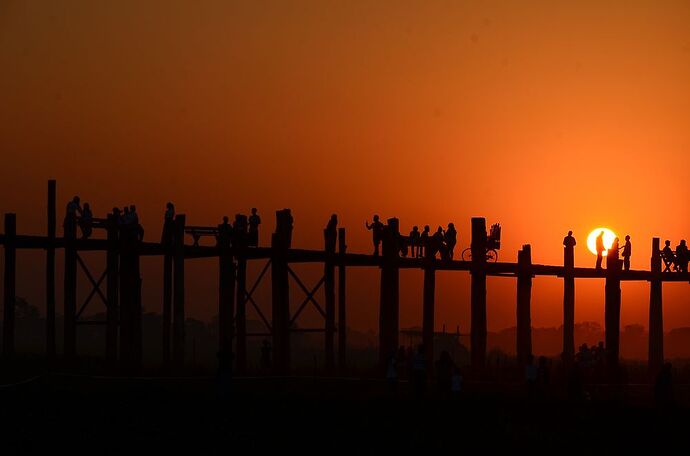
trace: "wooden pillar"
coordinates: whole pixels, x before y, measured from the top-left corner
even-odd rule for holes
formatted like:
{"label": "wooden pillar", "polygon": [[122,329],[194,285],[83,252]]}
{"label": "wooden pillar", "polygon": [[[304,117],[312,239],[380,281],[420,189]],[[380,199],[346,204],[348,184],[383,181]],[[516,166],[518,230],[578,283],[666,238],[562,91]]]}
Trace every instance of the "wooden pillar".
{"label": "wooden pillar", "polygon": [[606,263],[605,307],[605,343],[608,367],[612,369],[618,367],[619,355],[620,327],[620,312],[621,298],[620,279],[621,261],[608,257]]}
{"label": "wooden pillar", "polygon": [[185,297],[184,239],[184,231],[186,220],[185,214],[179,214],[175,216],[174,225],[174,256],[173,261],[174,265],[173,288],[173,333],[172,356],[174,365],[179,368],[183,367],[185,359]]}
{"label": "wooden pillar", "polygon": [[106,359],[111,362],[117,361],[118,345],[119,305],[119,241],[118,222],[113,214],[109,214],[107,218],[107,274],[106,280],[107,292],[106,331]]}
{"label": "wooden pillar", "polygon": [[338,365],[342,372],[346,366],[347,340],[346,300],[346,270],[345,261],[346,245],[345,228],[338,228],[338,251],[340,256],[338,270],[338,358]]}
{"label": "wooden pillar", "polygon": [[55,250],[56,228],[56,180],[48,180],[47,203],[47,229],[48,245],[46,251],[46,353],[49,359],[55,358],[56,352],[56,337],[55,318],[56,314],[55,277]]}
{"label": "wooden pillar", "polygon": [[273,233],[271,245],[272,249],[271,271],[272,287],[272,318],[273,352],[273,367],[276,374],[283,375],[288,373],[290,369],[290,321],[288,272],[287,251],[289,243],[288,232],[279,228],[285,224],[281,219],[283,211],[276,211],[277,231]]}
{"label": "wooden pillar", "polygon": [[435,275],[434,258],[428,257],[424,259],[425,264],[424,268],[423,297],[422,342],[426,350],[427,366],[427,372],[430,376],[433,372],[434,348],[435,308]]}
{"label": "wooden pillar", "polygon": [[563,307],[563,359],[565,363],[573,362],[575,351],[574,333],[575,317],[575,290],[574,267],[574,246],[564,246],[564,284]]}
{"label": "wooden pillar", "polygon": [[389,358],[394,355],[398,348],[399,328],[399,267],[398,263],[399,247],[399,223],[397,218],[390,218],[384,228],[382,243],[382,257],[380,291],[379,336],[379,356],[382,373],[385,373]]}
{"label": "wooden pillar", "polygon": [[471,274],[471,361],[472,367],[479,368],[484,367],[486,358],[487,336],[486,295],[486,247],[487,243],[486,222],[484,218],[476,217],[472,219],[472,230],[471,251],[472,255]]}
{"label": "wooden pillar", "polygon": [[5,254],[4,259],[5,263],[4,276],[4,298],[3,321],[3,355],[9,357],[13,356],[15,351],[14,346],[15,335],[16,275],[16,215],[13,213],[6,213],[4,219],[5,245]]}
{"label": "wooden pillar", "polygon": [[327,372],[332,372],[335,365],[335,314],[336,310],[335,305],[335,246],[336,240],[331,237],[337,236],[337,232],[329,233],[328,230],[324,230],[325,251],[326,257],[324,264],[324,270],[325,310],[325,338],[324,342],[325,354],[325,366]]}
{"label": "wooden pillar", "polygon": [[76,293],[77,289],[76,278],[77,267],[76,230],[77,226],[76,217],[72,218],[68,215],[65,220],[64,229],[64,240],[65,244],[64,257],[64,284],[63,288],[64,302],[64,314],[63,345],[64,357],[69,360],[76,356]]}
{"label": "wooden pillar", "polygon": [[660,252],[660,238],[653,238],[652,243],[651,270],[654,276],[650,282],[649,334],[648,366],[651,372],[655,374],[662,366],[664,361],[663,340],[663,318],[662,295],[662,283],[661,279],[662,263]]}
{"label": "wooden pillar", "polygon": [[241,253],[237,254],[236,285],[236,298],[237,306],[235,319],[236,331],[236,353],[237,369],[238,373],[243,373],[246,371],[247,359],[247,342],[246,319],[246,311],[247,297],[246,282],[247,262],[246,257]]}
{"label": "wooden pillar", "polygon": [[164,366],[169,366],[171,359],[171,341],[172,319],[173,285],[173,260],[172,243],[167,243],[163,261],[163,294],[162,317],[162,358]]}
{"label": "wooden pillar", "polygon": [[234,328],[233,321],[235,310],[235,266],[229,246],[220,246],[219,269],[219,306],[218,310],[219,320],[219,353],[228,354],[232,352],[232,344]]}
{"label": "wooden pillar", "polygon": [[531,245],[524,245],[522,250],[518,252],[517,300],[517,356],[519,365],[523,365],[527,364],[532,353],[531,324],[531,295],[532,283],[531,260]]}
{"label": "wooden pillar", "polygon": [[119,275],[120,313],[119,317],[120,329],[120,355],[123,368],[127,371],[132,372],[138,371],[141,365],[141,349],[142,341],[141,318],[142,309],[141,304],[141,281],[139,259],[139,242],[135,231],[129,227],[124,227],[120,232],[120,271]]}

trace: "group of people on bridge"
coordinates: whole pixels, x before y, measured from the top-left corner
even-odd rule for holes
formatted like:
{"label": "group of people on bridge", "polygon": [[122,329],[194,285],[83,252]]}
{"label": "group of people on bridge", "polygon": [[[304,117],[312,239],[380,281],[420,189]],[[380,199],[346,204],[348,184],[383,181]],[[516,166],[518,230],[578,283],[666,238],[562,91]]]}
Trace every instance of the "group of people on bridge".
{"label": "group of people on bridge", "polygon": [[[94,218],[89,202],[81,205],[81,201],[79,196],[74,196],[68,203],[66,207],[66,212],[63,224],[66,237],[76,237],[76,228],[79,227],[82,234],[82,239],[86,239],[90,238],[93,232],[93,228],[97,226],[105,227],[104,220]],[[134,204],[122,206],[124,208],[114,207],[112,210],[112,219],[120,230],[130,233],[139,240],[143,240],[143,229],[139,221],[138,213]]]}
{"label": "group of people on bridge", "polygon": [[[408,236],[399,235],[399,242],[400,254],[404,257],[409,255],[414,258],[435,258],[437,253],[442,260],[452,260],[454,256],[454,251],[458,238],[458,234],[453,222],[449,222],[445,231],[441,225],[437,229],[435,233],[431,234],[430,225],[425,225],[423,231],[420,232],[418,226],[414,226]],[[373,255],[378,256],[380,251],[380,247],[383,240],[385,226],[380,220],[379,215],[374,215],[372,223],[365,221],[365,227],[372,232],[372,238],[374,249]]]}

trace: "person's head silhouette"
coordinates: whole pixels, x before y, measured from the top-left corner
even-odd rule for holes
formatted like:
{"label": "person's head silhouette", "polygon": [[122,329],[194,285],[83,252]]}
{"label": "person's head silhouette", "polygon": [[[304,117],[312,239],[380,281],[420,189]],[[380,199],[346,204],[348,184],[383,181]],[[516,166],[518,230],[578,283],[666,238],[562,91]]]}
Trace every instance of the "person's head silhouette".
{"label": "person's head silhouette", "polygon": [[680,245],[683,246],[687,245],[686,244],[686,239],[685,241],[684,239],[680,241]]}
{"label": "person's head silhouette", "polygon": [[134,204],[130,205],[130,212],[134,213],[135,211],[136,213],[136,208]]}
{"label": "person's head silhouette", "polygon": [[418,231],[418,226],[413,226],[413,231],[416,232]]}
{"label": "person's head silhouette", "polygon": [[666,247],[670,246],[670,240],[666,240],[665,242],[665,246],[668,246]]}
{"label": "person's head silhouette", "polygon": [[568,232],[568,236],[572,236],[573,232],[571,230],[569,231]]}
{"label": "person's head silhouette", "polygon": [[76,204],[79,204],[80,202],[80,197],[78,196],[74,196],[72,201]]}
{"label": "person's head silhouette", "polygon": [[379,221],[379,217],[378,215],[374,215],[373,218],[374,222],[378,222]]}
{"label": "person's head silhouette", "polygon": [[449,230],[450,229],[454,229],[454,223],[450,222],[448,225]]}
{"label": "person's head silhouette", "polygon": [[626,235],[625,240],[628,241],[630,240],[630,235]]}
{"label": "person's head silhouette", "polygon": [[431,231],[430,230],[430,226],[429,225],[425,225],[424,227],[424,231],[427,232]]}
{"label": "person's head silhouette", "polygon": [[223,216],[223,222],[224,224],[228,224],[229,219],[228,216]]}
{"label": "person's head silhouette", "polygon": [[252,208],[251,211],[252,215],[256,215],[257,211],[257,209],[256,208]]}

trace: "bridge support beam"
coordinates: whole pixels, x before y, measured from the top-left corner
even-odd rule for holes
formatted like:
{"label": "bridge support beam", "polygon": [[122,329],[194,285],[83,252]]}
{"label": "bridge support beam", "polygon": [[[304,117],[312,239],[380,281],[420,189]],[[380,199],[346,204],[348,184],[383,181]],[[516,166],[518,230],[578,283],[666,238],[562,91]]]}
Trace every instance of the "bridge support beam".
{"label": "bridge support beam", "polygon": [[285,375],[290,371],[290,318],[289,295],[289,284],[287,254],[291,238],[291,230],[286,229],[291,225],[289,210],[276,211],[276,231],[272,236],[272,253],[271,268],[272,290],[272,324],[273,346],[273,366],[276,374]]}
{"label": "bridge support beam", "polygon": [[660,277],[662,268],[662,262],[660,254],[660,238],[653,238],[652,243],[651,272],[655,275],[650,282],[649,332],[648,366],[651,373],[656,374],[663,364],[664,360],[663,325],[662,288],[662,282]]}
{"label": "bridge support beam", "polygon": [[106,331],[106,359],[110,362],[117,361],[118,347],[119,305],[119,237],[118,222],[113,214],[107,216],[107,235],[108,247],[106,260],[107,264],[106,282],[107,290]]}
{"label": "bridge support beam", "polygon": [[48,180],[47,203],[47,228],[48,246],[46,250],[46,350],[46,354],[49,359],[53,359],[56,354],[56,333],[55,320],[56,314],[55,273],[55,250],[56,228],[56,180]]}
{"label": "bridge support beam", "polygon": [[387,365],[391,356],[393,356],[398,348],[399,328],[399,267],[398,263],[399,245],[399,223],[397,218],[390,218],[384,229],[382,244],[382,257],[383,262],[381,268],[379,327],[379,356],[381,371],[385,374]]}
{"label": "bridge support beam", "polygon": [[173,330],[172,357],[175,368],[183,368],[185,360],[185,282],[184,249],[184,230],[187,217],[183,214],[177,214],[174,220],[173,273],[173,320],[172,324]]}
{"label": "bridge support beam", "polygon": [[517,281],[517,356],[519,365],[523,365],[527,364],[532,354],[531,321],[531,297],[532,283],[531,260],[531,245],[524,245],[522,250],[518,251],[518,266],[519,268]]}
{"label": "bridge support beam", "polygon": [[476,217],[472,219],[471,232],[472,236],[471,245],[472,263],[470,271],[471,275],[471,364],[473,368],[481,368],[485,366],[487,341],[486,293],[486,247],[487,243],[486,222],[484,218]]}
{"label": "bridge support beam", "polygon": [[65,359],[70,360],[76,356],[76,302],[77,282],[76,278],[77,268],[77,252],[75,244],[77,223],[76,216],[72,217],[67,215],[64,226],[64,239],[65,243],[64,260],[64,284],[63,288],[64,302],[64,308],[63,351]]}
{"label": "bridge support beam", "polygon": [[120,313],[119,317],[120,329],[120,352],[122,368],[127,372],[136,372],[141,368],[142,352],[142,325],[141,286],[139,246],[139,241],[136,237],[138,233],[127,227],[120,231],[120,272],[119,276],[120,284]]}
{"label": "bridge support beam", "polygon": [[340,261],[338,267],[338,323],[337,327],[338,335],[338,365],[341,371],[345,370],[346,364],[347,325],[346,314],[346,267],[344,261],[344,256],[346,252],[346,233],[345,228],[338,228],[338,251],[340,255]]}
{"label": "bridge support beam", "polygon": [[607,358],[607,366],[614,372],[618,366],[619,360],[620,328],[620,314],[621,296],[620,281],[621,261],[608,256],[606,263],[605,307],[605,342]]}
{"label": "bridge support beam", "polygon": [[574,335],[575,313],[575,294],[574,265],[574,246],[564,246],[564,284],[563,307],[563,358],[564,362],[569,363],[574,359],[575,349]]}
{"label": "bridge support beam", "polygon": [[434,258],[425,258],[423,290],[423,311],[422,334],[422,339],[426,353],[426,357],[428,361],[427,366],[427,373],[430,377],[433,373],[434,347],[435,307],[435,277]]}
{"label": "bridge support beam", "polygon": [[235,312],[235,264],[229,250],[229,246],[225,247],[220,247],[221,250],[219,260],[219,306],[218,310],[219,320],[219,354],[230,354],[232,351],[232,343],[234,332],[233,316]]}
{"label": "bridge support beam", "polygon": [[235,320],[236,330],[236,353],[237,369],[238,373],[243,373],[246,371],[247,357],[247,345],[246,314],[247,294],[246,287],[247,265],[246,258],[241,254],[237,256],[236,279],[236,300],[237,304]]}
{"label": "bridge support beam", "polygon": [[335,292],[335,256],[336,240],[333,235],[337,236],[337,232],[329,233],[328,230],[324,230],[324,234],[326,258],[324,265],[324,270],[325,310],[325,338],[324,342],[325,352],[325,368],[328,373],[332,373],[335,366],[335,315],[336,311]]}
{"label": "bridge support beam", "polygon": [[13,213],[6,213],[4,219],[5,245],[4,262],[4,297],[3,320],[3,343],[2,352],[5,357],[13,357],[15,350],[14,344],[15,340],[15,313],[16,297],[15,293],[16,287],[16,247],[15,243],[16,233],[16,215]]}

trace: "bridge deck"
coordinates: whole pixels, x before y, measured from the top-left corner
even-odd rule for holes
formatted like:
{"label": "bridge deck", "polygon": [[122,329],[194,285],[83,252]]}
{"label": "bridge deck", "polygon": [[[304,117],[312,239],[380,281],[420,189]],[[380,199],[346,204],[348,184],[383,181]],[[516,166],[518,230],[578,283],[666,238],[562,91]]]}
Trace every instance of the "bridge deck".
{"label": "bridge deck", "polygon": [[[620,281],[648,281],[656,279],[666,282],[690,282],[690,273],[662,273],[658,274],[642,270],[620,271]],[[338,264],[355,267],[380,267],[383,263],[382,257],[367,254],[347,253],[343,255],[335,254],[334,261]],[[324,250],[290,249],[286,253],[288,263],[297,263],[324,262],[329,258]],[[47,249],[51,243],[50,239],[44,236],[16,235],[15,240],[15,247],[21,249]],[[492,276],[515,276],[519,271],[518,263],[499,262],[486,264],[486,274]],[[186,259],[219,257],[219,249],[214,246],[202,246],[184,245]],[[273,250],[269,247],[253,247],[239,250],[231,248],[231,253],[236,256],[241,256],[247,259],[270,259],[273,255]],[[74,243],[78,251],[107,251],[109,242],[104,239],[75,239]],[[458,260],[436,260],[432,262],[433,269],[449,271],[470,271],[472,263]],[[533,276],[547,276],[564,277],[565,271],[563,266],[532,264],[530,270]],[[572,270],[574,278],[606,278],[606,270],[577,267]],[[142,242],[140,246],[140,254],[144,256],[159,256],[165,254],[165,249],[160,243]],[[428,261],[421,258],[410,258],[400,257],[397,265],[403,269],[422,269],[428,265]],[[65,248],[65,238],[56,238],[53,244],[53,248]],[[5,234],[0,236],[0,244],[5,245]]]}

